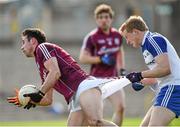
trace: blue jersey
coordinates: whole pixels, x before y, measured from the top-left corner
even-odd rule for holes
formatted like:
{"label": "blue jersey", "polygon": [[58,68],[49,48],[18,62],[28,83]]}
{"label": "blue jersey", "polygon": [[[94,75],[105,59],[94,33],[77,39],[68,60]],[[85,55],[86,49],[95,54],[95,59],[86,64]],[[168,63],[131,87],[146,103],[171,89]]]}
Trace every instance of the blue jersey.
{"label": "blue jersey", "polygon": [[168,75],[161,78],[157,78],[158,82],[158,83],[160,86],[161,87],[171,84],[174,85],[180,85],[180,61],[179,57],[176,52],[174,48],[171,44],[167,39],[167,38],[162,35],[158,33],[153,33],[149,31],[147,31],[144,36],[141,47],[142,47],[142,51],[144,58],[145,62],[149,69],[152,69],[156,67],[157,65],[156,61],[155,63],[155,58],[160,55],[165,53],[166,55],[167,53],[169,61],[171,73]]}

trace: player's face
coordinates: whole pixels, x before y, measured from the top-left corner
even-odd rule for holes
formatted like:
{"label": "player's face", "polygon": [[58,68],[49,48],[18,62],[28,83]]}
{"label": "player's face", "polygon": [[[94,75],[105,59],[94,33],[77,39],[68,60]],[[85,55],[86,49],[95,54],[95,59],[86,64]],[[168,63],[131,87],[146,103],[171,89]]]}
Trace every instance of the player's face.
{"label": "player's face", "polygon": [[99,28],[100,28],[104,31],[107,31],[111,26],[112,22],[112,18],[111,18],[109,13],[103,13],[99,14],[96,18],[96,22]]}
{"label": "player's face", "polygon": [[138,34],[134,31],[130,32],[127,32],[125,29],[123,32],[123,36],[126,40],[127,44],[128,44],[134,47],[135,48],[139,48],[141,44],[140,43],[138,38]]}
{"label": "player's face", "polygon": [[22,36],[22,41],[21,46],[22,44],[21,49],[26,56],[29,57],[33,57],[34,56],[34,52],[32,43],[32,39],[28,40],[26,36]]}

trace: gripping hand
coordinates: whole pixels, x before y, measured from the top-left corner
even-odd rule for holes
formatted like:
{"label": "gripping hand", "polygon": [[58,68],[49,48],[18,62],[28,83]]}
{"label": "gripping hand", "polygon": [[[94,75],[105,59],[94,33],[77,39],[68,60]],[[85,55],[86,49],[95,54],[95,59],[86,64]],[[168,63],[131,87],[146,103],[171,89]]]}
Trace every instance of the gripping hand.
{"label": "gripping hand", "polygon": [[30,97],[33,102],[38,103],[41,101],[45,94],[39,90],[38,92],[26,94],[22,95],[25,97]]}
{"label": "gripping hand", "polygon": [[133,73],[128,73],[130,74],[126,75],[126,79],[127,77],[132,83],[139,82],[143,79],[141,72],[131,72]]}
{"label": "gripping hand", "polygon": [[110,66],[115,65],[115,61],[116,62],[114,57],[110,54],[106,54],[102,56],[101,55],[101,59],[100,57],[102,63]]}
{"label": "gripping hand", "polygon": [[8,97],[7,100],[8,102],[18,106],[19,107],[23,106],[21,105],[18,97],[19,90],[17,89],[15,89],[15,91],[16,95],[13,97]]}
{"label": "gripping hand", "polygon": [[24,106],[24,109],[28,109],[29,110],[31,108],[35,108],[36,106],[37,105],[31,102],[28,102],[28,104]]}

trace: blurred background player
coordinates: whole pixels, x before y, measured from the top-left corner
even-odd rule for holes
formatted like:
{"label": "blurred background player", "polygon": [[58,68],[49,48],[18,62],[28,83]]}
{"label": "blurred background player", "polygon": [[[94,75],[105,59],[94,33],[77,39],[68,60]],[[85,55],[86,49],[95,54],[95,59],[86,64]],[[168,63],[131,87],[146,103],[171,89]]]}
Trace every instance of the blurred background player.
{"label": "blurred background player", "polygon": [[[81,63],[87,64],[91,64],[91,67],[90,74],[96,77],[103,78],[108,77],[112,77],[120,75],[123,76],[125,75],[124,62],[124,54],[122,44],[122,37],[115,28],[112,28],[111,26],[114,14],[113,10],[110,6],[105,4],[100,4],[102,5],[97,6],[94,12],[95,19],[97,24],[97,28],[91,31],[84,39],[79,58]],[[120,90],[114,94],[109,97],[108,99],[111,103],[113,106],[114,112],[113,119],[112,117],[113,122],[120,126],[122,125],[124,109],[125,108],[124,95],[125,97],[123,90]]]}
{"label": "blurred background player", "polygon": [[142,17],[138,16],[130,16],[132,17],[128,18],[120,28],[120,32],[126,39],[127,43],[135,48],[139,48],[141,47],[143,57],[145,62],[149,69],[150,70],[146,70],[139,72],[135,72],[129,73],[126,77],[132,82],[139,82],[144,78],[157,78],[159,89],[159,91],[155,99],[154,104],[149,110],[143,120],[141,124],[141,126],[167,126],[174,118],[178,118],[180,115],[180,61],[179,57],[176,52],[174,48],[166,37],[158,33],[154,33],[150,32],[148,27]]}

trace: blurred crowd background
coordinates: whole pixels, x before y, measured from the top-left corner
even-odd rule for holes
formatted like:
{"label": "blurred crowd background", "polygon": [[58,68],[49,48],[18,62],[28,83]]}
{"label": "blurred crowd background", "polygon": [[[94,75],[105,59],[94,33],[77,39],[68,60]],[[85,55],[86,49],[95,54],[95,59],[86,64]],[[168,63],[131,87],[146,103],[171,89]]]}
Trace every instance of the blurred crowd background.
{"label": "blurred crowd background", "polygon": [[[44,30],[47,35],[49,41],[58,44],[64,48],[79,62],[78,58],[83,39],[86,35],[89,32],[97,26],[94,19],[94,10],[97,5],[103,3],[111,5],[115,13],[113,27],[118,29],[125,19],[134,14],[141,15],[147,23],[151,31],[155,31],[163,34],[171,41],[180,56],[180,36],[179,32],[180,28],[180,0],[0,0],[0,115],[0,121],[43,120],[56,120],[67,116],[68,110],[63,97],[55,92],[53,105],[45,108],[40,107],[27,111],[22,108],[18,108],[6,102],[6,97],[14,94],[14,88],[19,88],[26,84],[40,85],[41,81],[35,64],[34,59],[27,59],[22,53],[20,49],[21,45],[20,38],[20,34],[23,29],[29,27],[38,27]],[[154,94],[149,88],[147,88],[139,92],[133,91],[131,87],[127,86],[125,89],[126,97],[126,104],[125,117],[142,117],[151,105]],[[140,55],[140,51],[129,47],[124,42],[126,68],[128,72],[133,71],[139,71],[147,68],[146,67],[143,61],[143,57]],[[105,116],[108,117],[112,115],[112,106],[107,102],[105,102]],[[87,73],[89,70],[89,65],[80,65]]]}

